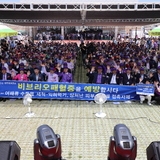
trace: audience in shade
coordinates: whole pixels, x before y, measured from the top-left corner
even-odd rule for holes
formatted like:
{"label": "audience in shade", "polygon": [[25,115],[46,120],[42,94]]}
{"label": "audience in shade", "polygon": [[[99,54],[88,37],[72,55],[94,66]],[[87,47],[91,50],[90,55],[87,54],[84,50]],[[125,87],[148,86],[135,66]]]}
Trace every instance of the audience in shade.
{"label": "audience in shade", "polygon": [[[75,71],[75,65],[77,56],[79,49],[78,45],[75,43],[65,43],[53,42],[53,41],[49,43],[44,41],[45,42],[38,42],[34,43],[30,42],[25,44],[21,43],[21,41],[15,44],[14,47],[8,47],[7,49],[7,41],[3,41],[3,44],[1,44],[0,68],[2,74],[5,71],[7,75],[11,75],[10,76],[9,80],[42,81],[55,82],[73,82],[73,75]],[[0,80],[4,80],[3,76]],[[7,77],[4,79],[7,80]]]}
{"label": "audience in shade", "polygon": [[[14,80],[37,81],[60,82],[64,82],[69,83],[74,82],[73,75],[75,71],[75,67],[77,56],[79,49],[81,50],[83,64],[87,71],[88,83],[104,84],[121,85],[135,85],[141,83],[146,84],[146,80],[155,85],[155,95],[158,95],[160,80],[160,39],[156,38],[144,39],[137,39],[137,41],[130,39],[130,41],[118,40],[104,42],[102,41],[96,42],[88,41],[84,44],[83,40],[79,48],[77,43],[72,43],[56,42],[52,41],[48,42],[44,41],[34,43],[30,42],[24,44],[20,41],[13,46],[12,47],[8,47],[7,41],[1,44],[0,69],[1,70],[0,77],[1,80]],[[148,104],[150,103],[150,99],[148,99]],[[143,97],[143,99],[147,97]]]}
{"label": "audience in shade", "polygon": [[[152,96],[150,95],[142,95],[138,96],[140,97],[140,102],[142,105],[146,98],[148,105],[151,105],[151,102]],[[145,80],[141,78],[140,79],[139,83],[148,84],[150,84],[151,83],[149,78],[146,78]]]}
{"label": "audience in shade", "polygon": [[[115,43],[110,41],[106,42],[87,42],[86,44],[82,44],[81,47],[83,53],[82,58],[83,58],[84,66],[87,69],[88,83],[101,83],[97,79],[103,77],[103,84],[122,85],[136,85],[140,83],[149,84],[155,84],[156,82],[160,83],[160,51],[158,45],[160,40],[155,38],[151,39],[140,39],[138,44],[133,41],[129,42],[119,41]],[[148,104],[151,105],[151,98],[154,99],[152,96],[147,97],[141,96],[142,99],[148,99]],[[150,45],[149,41],[153,42],[157,45]],[[99,75],[101,74],[103,73],[103,76]],[[101,68],[101,71],[98,70]]]}
{"label": "audience in shade", "polygon": [[68,68],[66,65],[63,69],[63,72],[59,73],[60,82],[65,82],[69,83],[73,82],[73,78],[71,73],[68,72]]}
{"label": "audience in shade", "polygon": [[7,73],[7,69],[4,67],[2,67],[0,75],[0,80],[12,80],[12,77],[10,73]]}
{"label": "audience in shade", "polygon": [[13,77],[13,80],[25,81],[29,81],[28,80],[27,74],[24,73],[24,68],[20,68],[20,73],[14,76],[16,77]]}

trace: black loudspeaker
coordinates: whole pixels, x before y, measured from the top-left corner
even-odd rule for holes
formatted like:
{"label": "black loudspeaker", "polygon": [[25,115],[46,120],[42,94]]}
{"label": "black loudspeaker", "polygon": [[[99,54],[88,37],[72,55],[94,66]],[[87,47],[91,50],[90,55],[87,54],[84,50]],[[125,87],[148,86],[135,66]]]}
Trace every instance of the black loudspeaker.
{"label": "black loudspeaker", "polygon": [[0,160],[20,160],[20,152],[21,150],[19,146],[16,141],[0,141]]}
{"label": "black loudspeaker", "polygon": [[147,156],[147,160],[160,160],[160,141],[157,141],[153,142],[147,147],[146,152]]}

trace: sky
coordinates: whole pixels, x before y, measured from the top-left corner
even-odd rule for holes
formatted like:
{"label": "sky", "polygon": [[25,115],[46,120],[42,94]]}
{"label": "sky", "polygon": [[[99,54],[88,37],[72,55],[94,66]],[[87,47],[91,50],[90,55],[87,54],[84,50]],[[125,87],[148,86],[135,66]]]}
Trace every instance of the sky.
{"label": "sky", "polygon": [[[11,3],[20,2],[20,0],[0,0],[0,3]],[[160,0],[139,0],[139,2],[148,2],[152,3],[156,2],[160,2]],[[33,1],[34,1],[35,0],[33,0]]]}

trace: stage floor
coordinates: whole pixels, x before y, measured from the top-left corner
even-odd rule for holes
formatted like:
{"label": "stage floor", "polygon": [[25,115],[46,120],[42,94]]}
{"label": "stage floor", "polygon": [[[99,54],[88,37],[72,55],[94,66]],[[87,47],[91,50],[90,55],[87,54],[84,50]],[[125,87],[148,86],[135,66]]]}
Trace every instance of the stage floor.
{"label": "stage floor", "polygon": [[44,100],[40,101],[35,99],[31,105],[31,109],[35,114],[35,116],[30,118],[24,116],[28,111],[27,107],[23,106],[22,100],[8,100],[5,102],[0,102],[0,140],[15,140],[19,145],[21,149],[21,160],[33,160],[33,142],[36,137],[36,131],[39,126],[43,124],[47,124],[52,127],[55,132],[61,136],[62,146],[62,155],[63,159],[68,160],[106,160],[108,155],[109,138],[113,135],[113,129],[116,124],[122,123],[128,126],[133,136],[137,137],[137,156],[136,160],[146,160],[146,149],[152,141],[160,141],[160,106],[157,105],[149,106],[146,104],[140,104],[137,102],[133,102],[129,104],[121,102],[119,105],[108,102],[103,105],[103,110],[106,114],[106,117],[102,119],[95,117],[95,113],[99,112],[99,106],[94,103],[88,103],[84,101],[66,101]]}

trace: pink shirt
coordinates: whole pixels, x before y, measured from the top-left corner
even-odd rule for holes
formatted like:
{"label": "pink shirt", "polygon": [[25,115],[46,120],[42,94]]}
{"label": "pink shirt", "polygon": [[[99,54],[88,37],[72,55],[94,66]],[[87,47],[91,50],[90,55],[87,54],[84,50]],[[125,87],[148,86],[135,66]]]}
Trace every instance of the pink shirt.
{"label": "pink shirt", "polygon": [[18,74],[12,79],[15,80],[24,81],[28,81],[28,78],[26,74]]}

